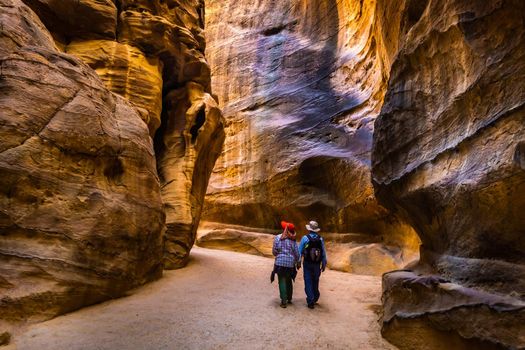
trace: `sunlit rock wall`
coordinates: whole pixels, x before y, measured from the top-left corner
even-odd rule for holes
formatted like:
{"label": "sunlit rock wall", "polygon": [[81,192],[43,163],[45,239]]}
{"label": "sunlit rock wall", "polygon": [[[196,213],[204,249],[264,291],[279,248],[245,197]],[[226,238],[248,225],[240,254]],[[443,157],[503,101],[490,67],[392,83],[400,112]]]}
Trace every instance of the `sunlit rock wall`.
{"label": "sunlit rock wall", "polygon": [[210,93],[210,73],[204,56],[203,5],[197,1],[104,1],[0,0],[0,240],[0,323],[44,319],[123,294],[129,289],[160,276],[163,269],[183,266],[193,243],[208,179],[224,138],[221,113]]}
{"label": "sunlit rock wall", "polygon": [[91,68],[74,56],[60,52],[48,31],[33,11],[17,0],[0,0],[0,255],[0,329],[3,321],[14,322],[47,318],[120,295],[131,288],[160,276],[162,272],[162,233],[165,218],[156,167],[153,145],[146,126],[133,106],[123,98],[110,92]]}
{"label": "sunlit rock wall", "polygon": [[382,105],[391,59],[397,48],[398,28],[382,33],[383,21],[400,24],[396,11],[389,12],[389,16],[379,13],[375,1],[295,0],[253,2],[234,0],[211,0],[206,2],[206,26],[207,54],[212,72],[212,86],[227,120],[225,146],[212,175],[208,189],[203,220],[250,227],[277,228],[282,218],[296,222],[304,233],[304,223],[314,218],[319,222],[324,232],[353,232],[368,235],[371,243],[379,240],[389,244],[414,248],[418,243],[410,227],[391,214],[375,200],[370,175],[370,154],[374,121]]}
{"label": "sunlit rock wall", "polygon": [[157,163],[166,213],[165,268],[182,267],[187,261],[189,251],[193,244],[208,180],[215,161],[220,152],[224,138],[221,112],[210,94],[210,69],[204,56],[205,42],[203,33],[204,17],[204,3],[199,0],[152,1],[148,0],[84,0],[78,1],[24,0],[38,13],[61,49],[80,58],[96,71],[108,89],[124,97],[132,103],[149,128],[150,134],[155,140]]}
{"label": "sunlit rock wall", "polygon": [[415,16],[393,65],[384,105],[380,116],[376,121],[373,154],[373,180],[381,203],[390,209],[404,215],[417,231],[422,240],[421,262],[413,272],[396,272],[385,275],[383,281],[385,313],[383,333],[400,348],[513,348],[525,348],[525,174],[524,170],[525,110],[525,3],[519,0],[499,1],[443,1],[422,1],[422,6]]}

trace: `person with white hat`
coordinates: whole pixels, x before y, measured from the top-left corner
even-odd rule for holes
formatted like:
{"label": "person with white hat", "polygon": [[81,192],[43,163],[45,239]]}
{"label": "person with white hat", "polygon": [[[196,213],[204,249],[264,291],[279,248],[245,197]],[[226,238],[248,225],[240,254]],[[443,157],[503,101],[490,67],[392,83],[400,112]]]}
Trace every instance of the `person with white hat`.
{"label": "person with white hat", "polygon": [[323,238],[319,234],[320,229],[317,221],[311,221],[305,226],[309,233],[302,238],[299,247],[299,252],[303,261],[303,272],[305,287],[306,299],[308,307],[312,310],[319,299],[320,295],[319,288],[319,279],[322,271],[324,273],[327,263],[327,256]]}

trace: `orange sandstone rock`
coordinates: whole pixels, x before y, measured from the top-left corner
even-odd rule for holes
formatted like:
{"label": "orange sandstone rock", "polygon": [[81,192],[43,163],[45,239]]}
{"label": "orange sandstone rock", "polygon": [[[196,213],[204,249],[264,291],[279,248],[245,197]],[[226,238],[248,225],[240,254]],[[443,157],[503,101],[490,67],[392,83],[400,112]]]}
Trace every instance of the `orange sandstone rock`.
{"label": "orange sandstone rock", "polygon": [[[522,146],[525,135],[525,2],[514,1],[407,1],[404,8],[407,14],[406,31],[399,53],[393,62],[384,105],[375,125],[372,174],[377,197],[384,206],[399,213],[416,229],[422,241],[420,264],[414,267],[415,277],[397,273],[385,276],[383,299],[385,306],[384,332],[387,337],[403,348],[409,348],[410,342],[420,330],[458,337],[471,348],[478,348],[481,341],[490,348],[525,348],[524,312],[525,290],[525,215],[525,176],[522,159]],[[442,281],[427,287],[425,281],[436,275]],[[396,333],[413,334],[402,341]],[[406,302],[409,294],[412,305]]]}
{"label": "orange sandstone rock", "polygon": [[[157,164],[161,180],[163,199],[168,219],[166,235],[166,268],[174,268],[183,266],[193,243],[200,215],[205,190],[210,174],[223,142],[223,126],[222,115],[211,95],[210,84],[210,69],[204,56],[205,44],[203,32],[204,20],[203,2],[197,0],[159,1],[118,1],[116,10],[115,36],[101,36],[95,24],[91,33],[84,25],[85,18],[82,11],[70,13],[72,9],[85,7],[93,12],[90,16],[101,16],[105,1],[82,1],[77,5],[41,0],[27,0],[29,4],[43,17],[57,44],[61,49],[80,58],[96,71],[109,90],[122,96],[131,102],[149,128],[150,133],[156,144]],[[57,27],[53,16],[49,16],[50,11],[59,17],[67,15],[72,27],[64,34],[61,27]],[[47,10],[41,10],[44,2]]]}
{"label": "orange sandstone rock", "polygon": [[[386,87],[391,60],[399,45],[389,37],[400,30],[394,25],[383,31],[382,24],[401,23],[394,2],[387,16],[375,1],[260,1],[255,8],[250,1],[227,0],[207,2],[206,21],[207,56],[212,70],[212,87],[227,120],[225,145],[210,180],[203,216],[205,221],[256,228],[276,229],[283,218],[298,224],[299,232],[304,231],[304,223],[316,218],[324,232],[362,232],[370,235],[370,240],[404,250],[409,254],[418,248],[417,238],[412,228],[376,201],[371,180],[370,162],[374,121],[380,110]],[[401,259],[395,266],[402,267],[408,260]]]}
{"label": "orange sandstone rock", "polygon": [[146,127],[133,107],[121,97],[108,91],[95,72],[79,59],[57,50],[50,35],[36,15],[18,0],[0,0],[0,20],[3,30],[0,36],[1,87],[0,162],[0,319],[10,321],[35,320],[50,317],[123,294],[127,290],[161,275],[162,267],[162,233],[165,216],[163,209],[152,141]]}

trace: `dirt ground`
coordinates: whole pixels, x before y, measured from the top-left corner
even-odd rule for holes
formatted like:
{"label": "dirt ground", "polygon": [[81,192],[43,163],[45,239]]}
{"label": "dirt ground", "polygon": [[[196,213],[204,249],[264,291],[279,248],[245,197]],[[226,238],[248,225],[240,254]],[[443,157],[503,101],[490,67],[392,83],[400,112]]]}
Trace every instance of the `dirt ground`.
{"label": "dirt ground", "polygon": [[274,260],[257,256],[195,247],[192,251],[192,259],[188,267],[174,271],[167,271],[162,279],[133,291],[132,295],[91,307],[30,327],[20,334],[15,335],[11,349],[36,349],[40,350],[79,349],[99,350],[134,349],[359,349],[396,349],[381,338],[376,312],[379,308],[381,287],[379,277],[362,276],[328,270],[321,276],[319,305],[313,310],[307,309],[301,270],[295,284],[294,303],[284,309],[279,307],[277,281],[270,285],[269,277]]}

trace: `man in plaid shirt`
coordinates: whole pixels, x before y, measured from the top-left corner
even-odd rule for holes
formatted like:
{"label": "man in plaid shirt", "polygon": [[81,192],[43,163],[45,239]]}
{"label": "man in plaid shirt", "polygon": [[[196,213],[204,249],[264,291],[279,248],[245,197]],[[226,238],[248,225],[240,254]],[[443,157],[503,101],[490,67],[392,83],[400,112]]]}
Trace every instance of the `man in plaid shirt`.
{"label": "man in plaid shirt", "polygon": [[295,237],[294,224],[283,222],[281,224],[284,229],[283,233],[275,237],[273,245],[272,254],[276,257],[275,262],[274,271],[278,274],[279,289],[281,301],[281,307],[286,308],[287,303],[291,303],[293,292],[292,276],[296,271],[296,266],[300,269],[300,256]]}

